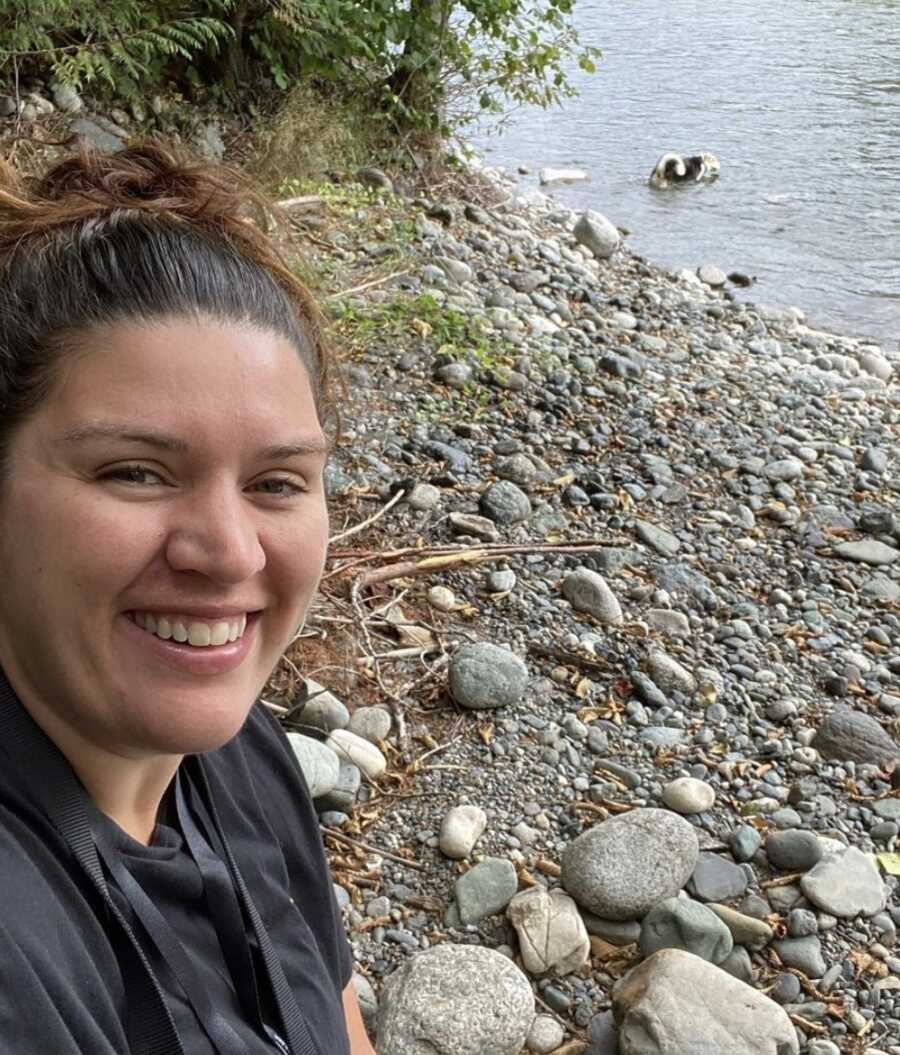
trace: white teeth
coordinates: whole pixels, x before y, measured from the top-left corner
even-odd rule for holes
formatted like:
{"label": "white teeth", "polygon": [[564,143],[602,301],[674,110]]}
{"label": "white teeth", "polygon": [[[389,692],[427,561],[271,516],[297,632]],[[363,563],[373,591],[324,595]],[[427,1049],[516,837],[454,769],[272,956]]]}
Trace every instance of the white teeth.
{"label": "white teeth", "polygon": [[171,639],[179,643],[187,643],[195,647],[220,646],[237,640],[243,635],[247,624],[246,614],[231,620],[222,620],[211,623],[200,621],[177,615],[155,616],[148,612],[135,612],[133,616],[135,624],[165,640]]}
{"label": "white teeth", "polygon": [[196,622],[192,622],[188,626],[187,630],[188,634],[188,643],[194,646],[201,647],[209,646],[211,642],[211,631],[208,624]]}

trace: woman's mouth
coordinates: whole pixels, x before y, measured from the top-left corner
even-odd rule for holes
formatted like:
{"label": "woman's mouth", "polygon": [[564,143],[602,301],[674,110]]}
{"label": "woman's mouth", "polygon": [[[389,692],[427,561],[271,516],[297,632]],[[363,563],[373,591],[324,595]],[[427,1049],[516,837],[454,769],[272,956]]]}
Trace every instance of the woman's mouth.
{"label": "woman's mouth", "polygon": [[178,613],[162,614],[145,611],[135,611],[130,614],[133,621],[144,630],[163,640],[186,644],[199,648],[224,645],[236,641],[242,637],[247,625],[248,613],[220,620],[206,620]]}

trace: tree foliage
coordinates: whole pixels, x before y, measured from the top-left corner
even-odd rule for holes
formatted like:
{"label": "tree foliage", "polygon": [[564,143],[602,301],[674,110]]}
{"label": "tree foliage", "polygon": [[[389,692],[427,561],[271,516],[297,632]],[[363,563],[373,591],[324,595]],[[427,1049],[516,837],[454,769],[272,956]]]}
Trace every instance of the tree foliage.
{"label": "tree foliage", "polygon": [[440,134],[483,111],[498,112],[511,103],[552,104],[573,93],[565,69],[573,60],[592,71],[599,52],[581,44],[570,19],[575,0],[222,0],[84,0],[75,6],[68,0],[33,0],[0,12],[0,62],[7,81],[20,73],[42,72],[78,90],[86,86],[131,100],[173,80],[221,93],[262,82],[285,92],[305,76],[333,81],[372,104],[372,111],[399,129],[417,128]]}

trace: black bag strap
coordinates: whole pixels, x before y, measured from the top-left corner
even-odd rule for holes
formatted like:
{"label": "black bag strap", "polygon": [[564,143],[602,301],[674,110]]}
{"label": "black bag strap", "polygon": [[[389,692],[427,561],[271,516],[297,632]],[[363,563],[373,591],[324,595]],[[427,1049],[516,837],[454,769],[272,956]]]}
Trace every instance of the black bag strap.
{"label": "black bag strap", "polygon": [[[298,1005],[270,937],[249,892],[227,839],[218,813],[209,778],[208,769],[201,756],[194,756],[186,762],[193,762],[199,777],[201,819],[206,810],[211,831],[216,836],[232,876],[237,892],[252,928],[270,983],[291,1055],[321,1055],[320,1050]],[[193,821],[188,814],[189,824]]]}
{"label": "black bag strap", "polygon": [[2,671],[0,671],[0,750],[19,773],[26,788],[64,840],[74,858],[88,877],[117,926],[111,939],[122,974],[126,997],[126,1034],[132,1055],[186,1055],[160,985],[142,948],[129,923],[111,898],[87,816],[87,794],[65,757],[37,725],[22,705]]}

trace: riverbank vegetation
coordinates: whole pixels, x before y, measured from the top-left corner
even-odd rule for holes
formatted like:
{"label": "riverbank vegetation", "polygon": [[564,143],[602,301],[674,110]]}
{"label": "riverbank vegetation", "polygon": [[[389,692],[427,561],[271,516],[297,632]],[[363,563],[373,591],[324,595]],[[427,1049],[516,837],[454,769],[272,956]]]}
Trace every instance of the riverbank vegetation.
{"label": "riverbank vegetation", "polygon": [[12,95],[35,76],[48,79],[107,102],[120,101],[142,110],[155,93],[177,91],[189,105],[214,103],[223,110],[247,114],[270,112],[289,100],[298,87],[326,101],[359,134],[370,143],[403,143],[409,150],[433,154],[448,137],[479,114],[525,103],[553,105],[573,92],[567,71],[575,63],[592,70],[599,53],[581,42],[571,20],[575,0],[398,0],[199,0],[89,0],[74,6],[67,0],[36,0],[0,11],[0,56],[2,75]]}

